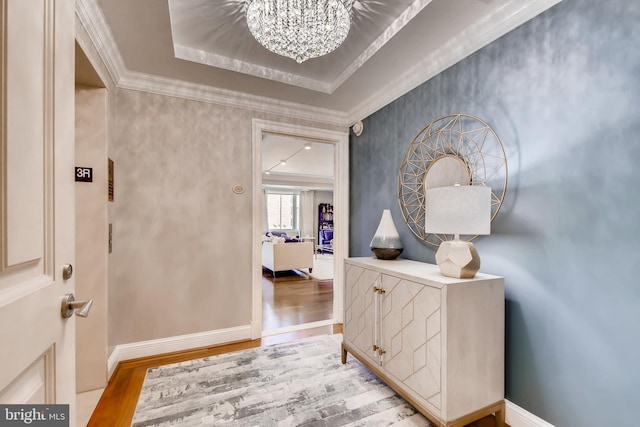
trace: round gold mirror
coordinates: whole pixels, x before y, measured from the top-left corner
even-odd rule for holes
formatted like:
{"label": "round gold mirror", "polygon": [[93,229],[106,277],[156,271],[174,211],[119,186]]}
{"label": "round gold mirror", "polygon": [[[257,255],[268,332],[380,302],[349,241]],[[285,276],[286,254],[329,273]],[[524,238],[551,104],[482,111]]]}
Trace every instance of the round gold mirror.
{"label": "round gold mirror", "polygon": [[424,180],[424,189],[433,188],[446,186],[450,186],[455,184],[466,185],[470,185],[471,175],[468,167],[462,159],[457,156],[450,154],[445,154],[433,160],[426,169]]}
{"label": "round gold mirror", "polygon": [[449,236],[425,233],[425,189],[459,184],[489,186],[492,191],[492,222],[502,205],[507,187],[507,166],[506,157],[501,141],[493,129],[484,121],[476,117],[464,114],[454,114],[441,117],[430,123],[417,134],[405,152],[398,175],[398,198],[403,218],[413,233],[427,244],[437,247],[444,240],[450,240]]}

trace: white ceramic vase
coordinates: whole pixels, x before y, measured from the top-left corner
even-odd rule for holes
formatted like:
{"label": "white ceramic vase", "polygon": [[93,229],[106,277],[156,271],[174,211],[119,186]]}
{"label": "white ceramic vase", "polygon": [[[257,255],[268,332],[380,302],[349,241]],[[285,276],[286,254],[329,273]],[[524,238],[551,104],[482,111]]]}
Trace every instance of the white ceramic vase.
{"label": "white ceramic vase", "polygon": [[377,258],[387,260],[391,260],[396,258],[401,254],[404,249],[398,232],[393,221],[390,210],[388,209],[384,209],[380,222],[371,242],[370,247]]}

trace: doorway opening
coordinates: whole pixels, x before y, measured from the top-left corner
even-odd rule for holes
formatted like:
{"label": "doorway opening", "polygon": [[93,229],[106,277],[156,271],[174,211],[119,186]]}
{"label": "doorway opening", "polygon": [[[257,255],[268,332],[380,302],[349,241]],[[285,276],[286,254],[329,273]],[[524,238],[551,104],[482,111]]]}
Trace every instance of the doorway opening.
{"label": "doorway opening", "polygon": [[254,208],[253,213],[254,245],[252,313],[252,338],[335,324],[342,322],[342,259],[347,254],[348,184],[348,133],[285,124],[254,119],[253,125],[254,179]]}
{"label": "doorway opening", "polygon": [[304,324],[332,320],[333,316],[333,208],[335,148],[333,144],[278,134],[264,134],[262,140],[263,201],[262,242],[262,283],[263,335]]}

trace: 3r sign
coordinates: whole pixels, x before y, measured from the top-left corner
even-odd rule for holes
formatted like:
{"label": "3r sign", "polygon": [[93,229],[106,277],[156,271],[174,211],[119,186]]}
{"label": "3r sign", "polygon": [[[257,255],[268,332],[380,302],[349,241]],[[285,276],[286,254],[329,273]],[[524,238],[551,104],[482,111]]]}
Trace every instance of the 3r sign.
{"label": "3r sign", "polygon": [[93,177],[92,168],[86,167],[75,167],[75,181],[78,182],[91,182],[93,181]]}

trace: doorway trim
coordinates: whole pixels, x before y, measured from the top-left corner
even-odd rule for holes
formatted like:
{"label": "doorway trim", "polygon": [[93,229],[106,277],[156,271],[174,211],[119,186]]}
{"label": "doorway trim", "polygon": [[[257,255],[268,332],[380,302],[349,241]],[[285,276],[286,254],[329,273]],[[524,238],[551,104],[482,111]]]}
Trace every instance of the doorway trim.
{"label": "doorway trim", "polygon": [[349,181],[349,151],[348,147],[349,137],[348,131],[341,132],[265,120],[253,118],[252,123],[252,152],[253,160],[252,169],[253,187],[252,240],[253,244],[252,267],[252,304],[251,339],[257,339],[262,337],[262,281],[261,277],[262,265],[261,257],[262,211],[263,207],[262,186],[262,140],[264,134],[272,134],[295,137],[327,143],[334,144],[334,234],[335,238],[334,249],[333,310],[333,318],[330,323],[343,323],[343,263],[340,261],[348,255]]}

